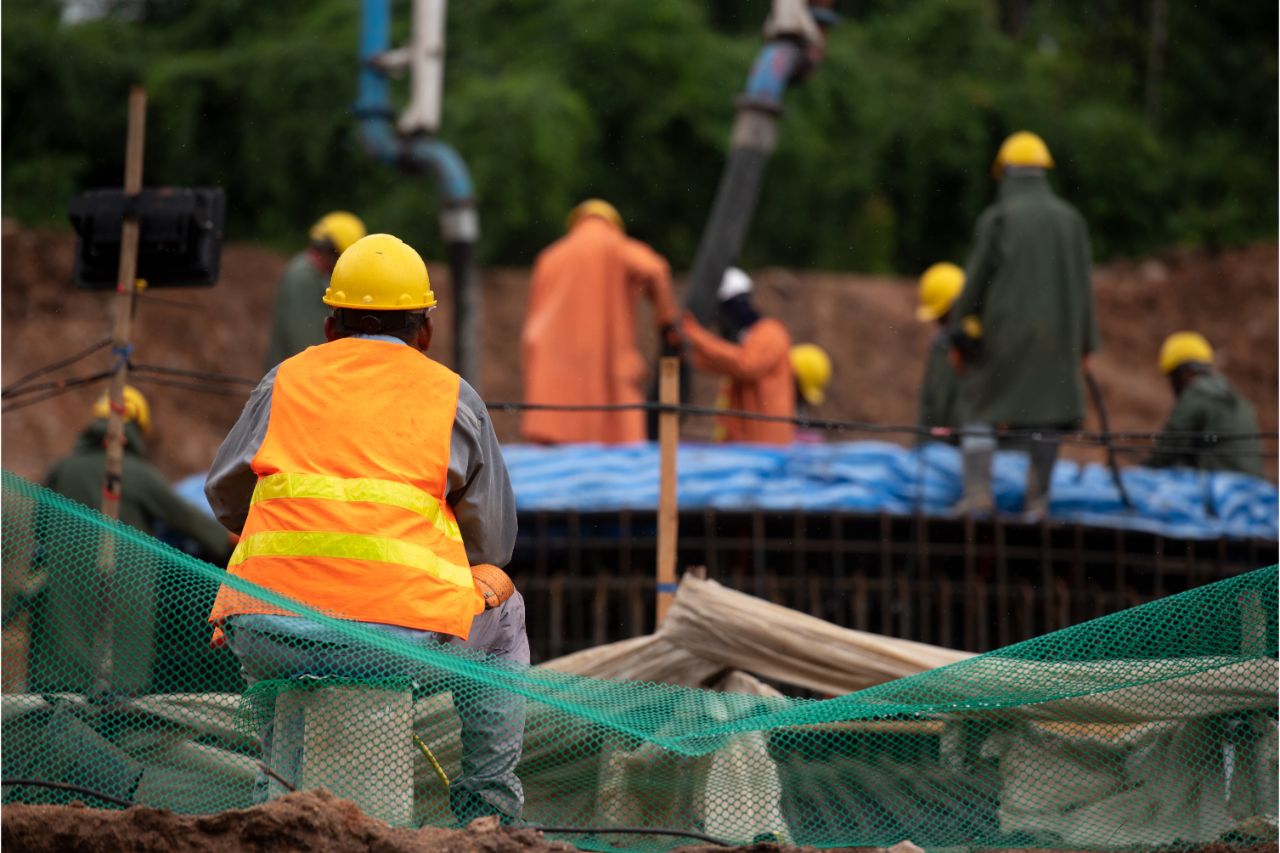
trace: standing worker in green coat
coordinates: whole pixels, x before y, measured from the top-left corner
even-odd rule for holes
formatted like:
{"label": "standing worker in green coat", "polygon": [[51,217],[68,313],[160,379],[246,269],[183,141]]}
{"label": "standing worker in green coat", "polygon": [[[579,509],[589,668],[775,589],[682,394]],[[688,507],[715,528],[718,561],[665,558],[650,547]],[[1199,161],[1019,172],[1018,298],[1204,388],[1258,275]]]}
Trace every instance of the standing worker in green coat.
{"label": "standing worker in green coat", "polygon": [[942,428],[948,430],[960,427],[961,423],[958,407],[959,379],[950,360],[951,337],[948,329],[952,307],[962,292],[964,284],[964,271],[953,263],[942,262],[934,264],[925,271],[919,282],[919,302],[916,314],[918,321],[936,323],[937,329],[931,342],[921,387],[917,425],[923,430]]}
{"label": "standing worker in green coat", "polygon": [[[42,566],[41,584],[26,601],[34,616],[29,676],[32,690],[86,692],[95,682],[98,664],[96,652],[97,624],[84,616],[100,606],[98,591],[85,583],[87,567],[97,564],[99,544],[96,540],[84,542],[83,561]],[[144,458],[143,437],[150,432],[151,420],[148,401],[134,386],[124,387],[125,443],[119,521],[152,535],[163,534],[192,541],[206,561],[224,563],[234,544],[225,529],[214,519],[178,496],[163,475]],[[137,587],[138,595],[115,609],[112,688],[129,694],[154,690],[157,668],[189,678],[194,670],[184,673],[180,662],[202,652],[198,622],[190,622],[191,636],[170,636],[158,627],[161,606],[160,577],[146,595]],[[55,464],[44,481],[50,489],[94,509],[101,509],[106,455],[104,440],[110,408],[105,394],[94,405],[93,418],[72,453]]]}
{"label": "standing worker in green coat", "polygon": [[961,445],[964,456],[964,497],[956,509],[965,512],[994,511],[991,469],[998,428],[1025,432],[1005,444],[1029,452],[1025,512],[1040,514],[1047,510],[1049,488],[1060,441],[1057,432],[1077,428],[1085,415],[1081,376],[1100,341],[1091,285],[1091,254],[1086,225],[1079,213],[1053,193],[1045,172],[1055,165],[1044,141],[1025,130],[1006,138],[994,162],[993,173],[1000,182],[998,198],[978,219],[975,246],[967,264],[964,290],[953,307],[953,359],[960,373],[960,403],[965,432]]}
{"label": "standing worker in green coat", "polygon": [[1160,350],[1159,368],[1169,377],[1176,400],[1153,454],[1145,463],[1149,467],[1181,466],[1206,470],[1229,470],[1262,477],[1262,450],[1258,438],[1222,438],[1229,434],[1257,434],[1258,426],[1253,407],[1234,390],[1213,366],[1214,354],[1209,342],[1197,332],[1184,331],[1168,336]]}
{"label": "standing worker in green coat", "polygon": [[273,323],[264,366],[266,371],[310,346],[325,343],[322,328],[329,311],[322,301],[330,276],[339,256],[351,245],[366,235],[366,227],[358,217],[346,211],[335,211],[324,216],[311,227],[309,246],[291,260],[278,286]]}

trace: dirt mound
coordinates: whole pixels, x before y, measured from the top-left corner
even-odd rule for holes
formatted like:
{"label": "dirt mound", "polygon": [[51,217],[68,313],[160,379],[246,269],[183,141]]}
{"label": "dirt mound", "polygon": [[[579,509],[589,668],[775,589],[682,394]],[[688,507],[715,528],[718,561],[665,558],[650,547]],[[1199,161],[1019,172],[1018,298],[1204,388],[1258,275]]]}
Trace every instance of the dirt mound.
{"label": "dirt mound", "polygon": [[306,850],[327,853],[362,853],[366,851],[454,853],[571,853],[577,849],[563,842],[549,841],[536,830],[498,827],[496,821],[476,820],[466,830],[394,828],[365,814],[353,803],[320,790],[290,794],[264,805],[212,815],[185,815],[139,806],[122,811],[93,810],[80,805],[61,806],[5,804],[0,832],[4,845],[30,852],[76,850],[107,853],[155,850],[224,853],[250,851]]}
{"label": "dirt mound", "polygon": [[[1172,402],[1171,390],[1154,365],[1159,344],[1170,331],[1198,328],[1215,344],[1225,374],[1256,406],[1263,431],[1277,428],[1277,245],[1261,244],[1214,255],[1180,250],[1157,258],[1109,263],[1097,269],[1094,282],[1104,343],[1095,368],[1110,408],[1113,429],[1158,430]],[[881,423],[914,423],[918,384],[931,327],[914,321],[914,281],[770,268],[756,272],[761,308],[786,322],[796,341],[817,341],[829,350],[837,370],[821,417]],[[134,362],[259,378],[276,282],[288,258],[255,245],[231,244],[224,249],[221,281],[215,288],[162,291],[142,296],[136,318]],[[70,283],[74,237],[69,232],[23,229],[7,223],[3,229],[2,379],[5,386],[34,369],[81,349],[105,335],[111,327],[111,295],[77,292]],[[210,382],[182,388],[149,384],[138,378],[152,402],[156,429],[151,455],[171,478],[204,470],[241,406],[244,392],[221,396]],[[101,386],[83,388],[3,415],[3,467],[36,479],[72,445]],[[492,402],[521,400],[518,340],[527,297],[528,271],[521,269],[489,269],[479,276],[484,289],[483,396]],[[441,300],[433,353],[448,363],[452,350],[448,267],[433,264],[429,270]],[[706,406],[714,402],[717,381],[697,376],[693,401]],[[515,415],[496,412],[493,418],[502,440],[516,440],[518,421]],[[109,355],[101,353],[58,375],[83,375],[109,366]],[[695,418],[685,428],[690,438],[709,438],[712,424]],[[1100,451],[1078,451],[1075,458],[1101,459]],[[642,335],[652,357],[653,334]]]}

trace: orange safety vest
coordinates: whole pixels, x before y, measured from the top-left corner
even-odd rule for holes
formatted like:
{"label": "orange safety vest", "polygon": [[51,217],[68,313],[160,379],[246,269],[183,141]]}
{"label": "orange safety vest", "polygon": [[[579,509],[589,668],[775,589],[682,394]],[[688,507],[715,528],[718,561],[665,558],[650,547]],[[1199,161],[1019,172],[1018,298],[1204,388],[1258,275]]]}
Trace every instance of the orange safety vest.
{"label": "orange safety vest", "polygon": [[[346,338],[310,348],[282,363],[276,375],[265,439],[250,465],[258,477],[243,533],[228,565],[228,572],[339,618],[389,624],[467,638],[473,616],[485,608],[475,587],[456,517],[445,500],[451,437],[460,387],[459,376],[410,347],[383,341]],[[215,623],[236,614],[285,614],[290,612],[223,585],[208,620]]]}

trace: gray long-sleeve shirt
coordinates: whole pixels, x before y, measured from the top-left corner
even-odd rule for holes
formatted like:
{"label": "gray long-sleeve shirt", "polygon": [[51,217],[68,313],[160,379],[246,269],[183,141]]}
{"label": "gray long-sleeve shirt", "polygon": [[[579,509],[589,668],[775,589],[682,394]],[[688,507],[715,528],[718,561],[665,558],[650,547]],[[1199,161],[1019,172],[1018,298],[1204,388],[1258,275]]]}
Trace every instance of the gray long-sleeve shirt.
{"label": "gray long-sleeve shirt", "polygon": [[[514,496],[503,456],[483,401],[466,380],[460,380],[458,404],[450,440],[446,501],[454,511],[471,565],[483,563],[506,566],[514,549],[517,527]],[[251,395],[240,416],[218,450],[207,477],[205,493],[218,520],[231,531],[238,532],[244,527],[257,477],[250,464],[265,440],[277,367],[269,371]],[[391,336],[374,335],[369,339],[405,343]]]}

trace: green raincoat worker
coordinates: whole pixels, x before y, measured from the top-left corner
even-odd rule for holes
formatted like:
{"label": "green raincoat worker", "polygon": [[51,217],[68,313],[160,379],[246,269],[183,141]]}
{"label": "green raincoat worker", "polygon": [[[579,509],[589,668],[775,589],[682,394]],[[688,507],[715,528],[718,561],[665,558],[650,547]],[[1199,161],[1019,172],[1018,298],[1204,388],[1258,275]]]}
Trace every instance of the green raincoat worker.
{"label": "green raincoat worker", "polygon": [[964,289],[953,307],[953,359],[960,373],[960,406],[963,423],[964,496],[957,508],[961,512],[988,512],[994,509],[991,469],[998,428],[1022,432],[1004,444],[1029,453],[1025,511],[1035,514],[1047,512],[1050,481],[1059,446],[1058,431],[1078,428],[1084,414],[1082,371],[1100,342],[1091,284],[1091,253],[1086,223],[1076,210],[1053,193],[1045,172],[1054,165],[1048,148],[1038,136],[1024,131],[1011,135],[1001,147],[992,169],[1000,184],[998,200],[982,214],[976,226],[975,245],[966,267]]}
{"label": "green raincoat worker", "polygon": [[366,226],[357,216],[344,211],[334,211],[324,216],[313,225],[309,233],[310,244],[290,261],[278,286],[271,332],[264,364],[264,371],[268,371],[286,359],[301,352],[310,346],[322,344],[325,340],[321,331],[329,309],[321,302],[337,259],[348,247],[366,235]]}

